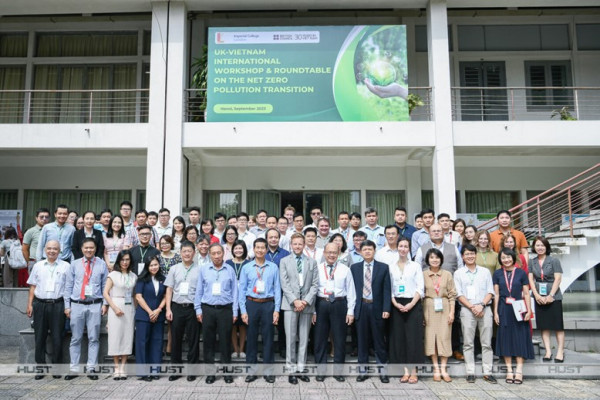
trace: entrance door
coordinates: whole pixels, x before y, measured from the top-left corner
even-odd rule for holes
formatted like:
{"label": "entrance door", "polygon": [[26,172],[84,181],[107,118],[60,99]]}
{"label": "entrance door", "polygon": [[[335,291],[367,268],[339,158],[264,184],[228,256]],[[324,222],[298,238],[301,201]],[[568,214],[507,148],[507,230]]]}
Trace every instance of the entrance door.
{"label": "entrance door", "polygon": [[506,89],[487,89],[497,87],[501,88],[506,87],[506,75],[504,62],[460,62],[460,78],[462,87],[473,87],[478,89],[462,89],[460,94],[461,108],[461,119],[464,121],[508,120],[508,110]]}
{"label": "entrance door", "polygon": [[304,192],[304,199],[305,209],[304,207],[305,221],[306,225],[312,224],[313,221],[310,215],[310,210],[314,207],[320,207],[323,215],[330,216],[330,193],[308,192]]}
{"label": "entrance door", "polygon": [[288,206],[293,206],[298,213],[302,213],[304,209],[303,192],[288,192],[282,191],[281,193],[280,191],[281,199],[280,215],[284,215],[284,209]]}

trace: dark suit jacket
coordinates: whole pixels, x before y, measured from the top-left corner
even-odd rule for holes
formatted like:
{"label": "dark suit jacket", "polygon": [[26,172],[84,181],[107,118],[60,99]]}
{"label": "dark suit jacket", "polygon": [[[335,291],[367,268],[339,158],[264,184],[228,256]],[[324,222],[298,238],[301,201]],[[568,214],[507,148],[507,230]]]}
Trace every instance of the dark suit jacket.
{"label": "dark suit jacket", "polygon": [[[374,260],[372,268],[372,281],[373,311],[376,319],[382,319],[382,312],[391,312],[391,285],[388,265],[384,263]],[[355,319],[359,319],[362,305],[362,299],[364,276],[364,261],[352,265],[351,270],[356,290],[356,303],[354,313]]]}
{"label": "dark suit jacket", "polygon": [[[136,297],[139,293],[151,309],[154,310],[159,306],[166,293],[166,287],[164,286],[164,282],[159,282],[158,296],[156,293],[152,281],[146,282],[138,279],[135,289]],[[135,318],[136,321],[144,321],[149,322],[150,320],[148,313],[139,305],[136,307]],[[162,311],[158,318],[157,323],[165,321],[165,310]]]}
{"label": "dark suit jacket", "polygon": [[[71,249],[75,260],[83,257],[82,249],[81,249],[83,241],[86,238],[84,229],[76,230],[73,236]],[[99,230],[93,229],[93,238],[96,245],[96,251],[95,256],[100,258],[104,261],[104,242],[102,232]]]}

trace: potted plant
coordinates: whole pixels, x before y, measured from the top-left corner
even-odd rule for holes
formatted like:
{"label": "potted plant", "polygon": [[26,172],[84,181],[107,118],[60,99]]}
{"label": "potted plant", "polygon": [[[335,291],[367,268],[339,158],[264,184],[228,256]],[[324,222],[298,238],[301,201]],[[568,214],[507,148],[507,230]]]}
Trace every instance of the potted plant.
{"label": "potted plant", "polygon": [[191,89],[198,89],[189,92],[188,109],[188,117],[190,122],[204,122],[207,103],[207,91],[208,52],[207,47],[205,44],[202,48],[202,54],[199,58],[194,58],[191,67],[193,71],[192,78],[190,83]]}

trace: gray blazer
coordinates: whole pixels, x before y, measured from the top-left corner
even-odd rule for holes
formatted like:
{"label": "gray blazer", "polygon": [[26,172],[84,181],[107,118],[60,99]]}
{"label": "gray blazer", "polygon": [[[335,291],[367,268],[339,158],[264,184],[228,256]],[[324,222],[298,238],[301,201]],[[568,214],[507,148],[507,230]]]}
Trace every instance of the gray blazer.
{"label": "gray blazer", "polygon": [[307,301],[308,305],[303,311],[303,313],[313,313],[315,306],[319,282],[319,275],[316,261],[303,255],[303,268],[302,272],[304,277],[303,287],[300,287],[297,269],[296,257],[293,253],[280,260],[280,280],[283,293],[281,305],[281,310],[290,311],[294,309],[293,302],[298,299]]}

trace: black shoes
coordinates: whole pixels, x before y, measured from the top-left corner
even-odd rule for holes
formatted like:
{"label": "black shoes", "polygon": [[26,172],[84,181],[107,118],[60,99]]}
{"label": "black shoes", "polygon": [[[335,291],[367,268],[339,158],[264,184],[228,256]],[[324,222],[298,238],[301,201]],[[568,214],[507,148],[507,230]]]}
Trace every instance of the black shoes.
{"label": "black shoes", "polygon": [[182,377],[179,375],[172,375],[170,376],[169,376],[168,380],[171,381],[175,381]]}
{"label": "black shoes", "polygon": [[473,375],[469,375],[466,377],[466,381],[469,383],[475,383],[475,376]]}
{"label": "black shoes", "polygon": [[34,379],[36,380],[40,380],[44,378],[44,375],[35,375]]}
{"label": "black shoes", "polygon": [[258,379],[259,378],[255,375],[249,375],[245,378],[245,382],[248,383],[250,383]]}
{"label": "black shoes", "polygon": [[215,376],[207,376],[205,380],[206,383],[208,384],[212,384],[214,383],[216,379]]}
{"label": "black shoes", "polygon": [[224,382],[228,384],[229,384],[233,383],[234,379],[233,376],[229,375],[228,375],[224,377]]}
{"label": "black shoes", "polygon": [[316,377],[316,381],[319,382],[323,382],[325,380],[325,376],[322,376],[320,375]]}
{"label": "black shoes", "polygon": [[390,381],[388,376],[387,375],[384,375],[380,376],[380,381],[385,384],[389,383]]}
{"label": "black shoes", "polygon": [[64,380],[69,381],[74,379],[77,378],[77,375],[66,375],[64,379]]}
{"label": "black shoes", "polygon": [[55,379],[60,379],[61,377],[61,375],[53,375],[51,376]]}
{"label": "black shoes", "polygon": [[485,381],[492,384],[497,384],[497,381],[495,377],[491,375],[484,375],[483,377],[484,381]]}
{"label": "black shoes", "polygon": [[288,378],[288,382],[291,384],[296,385],[298,384],[298,378],[294,375],[290,375]]}
{"label": "black shoes", "polygon": [[310,378],[308,376],[304,375],[298,375],[297,378],[304,382],[310,382]]}
{"label": "black shoes", "polygon": [[98,375],[89,375],[87,376],[90,380],[94,381],[98,380]]}
{"label": "black shoes", "polygon": [[369,380],[369,376],[365,375],[359,375],[358,377],[357,375],[356,381],[359,382],[363,382],[367,380],[368,378]]}
{"label": "black shoes", "polygon": [[269,383],[274,383],[275,381],[275,376],[271,376],[273,375],[269,376],[264,376],[265,381]]}
{"label": "black shoes", "polygon": [[334,379],[339,382],[345,382],[345,378],[342,376],[337,375],[332,377],[334,378]]}
{"label": "black shoes", "polygon": [[196,376],[190,375],[192,376],[187,376],[187,381],[190,382],[194,381],[196,380]]}

